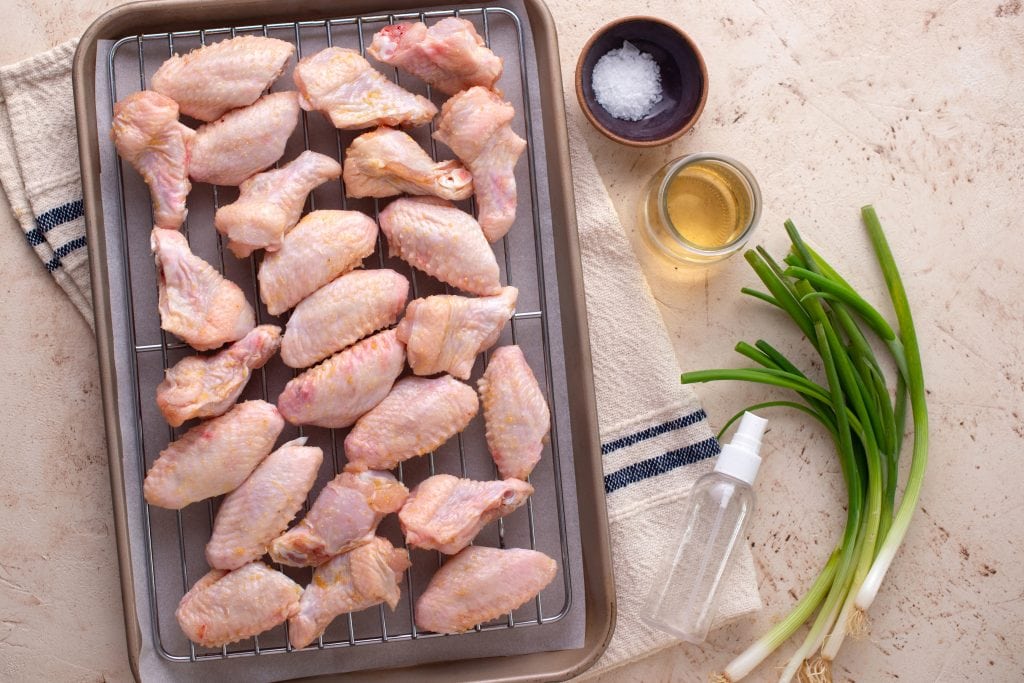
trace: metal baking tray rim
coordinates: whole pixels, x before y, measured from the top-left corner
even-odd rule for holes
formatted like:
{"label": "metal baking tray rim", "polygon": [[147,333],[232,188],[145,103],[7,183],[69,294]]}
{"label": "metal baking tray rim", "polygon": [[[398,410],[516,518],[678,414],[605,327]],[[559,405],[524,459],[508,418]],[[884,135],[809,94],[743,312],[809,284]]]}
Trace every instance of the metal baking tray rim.
{"label": "metal baking tray rim", "polygon": [[[466,660],[417,667],[417,675],[426,679],[526,680],[567,678],[591,665],[606,647],[614,627],[615,608],[593,387],[565,125],[557,45],[552,16],[540,0],[524,0],[535,40],[549,165],[551,209],[555,226],[557,272],[565,346],[576,350],[574,357],[567,354],[566,375],[581,381],[573,411],[573,435],[581,531],[587,551],[583,554],[587,609],[587,630],[584,649],[517,656],[515,665],[501,658]],[[262,23],[322,20],[338,16],[339,8],[321,0],[301,4],[268,0],[235,0],[214,5],[188,0],[158,0],[127,4],[101,15],[86,31],[75,54],[73,74],[81,165],[91,268],[108,453],[129,659],[135,677],[140,679],[139,660],[142,638],[136,611],[122,461],[122,447],[117,400],[111,310],[99,176],[99,155],[95,111],[95,65],[98,40],[157,29],[161,32],[175,30],[185,16],[189,25],[237,25],[258,16]],[[382,12],[386,14],[415,9],[415,3],[407,0],[377,7],[371,0],[361,13]],[[403,670],[358,671],[361,680],[400,677]],[[360,12],[357,6],[343,8],[346,14]],[[336,676],[336,680],[348,679],[351,675]]]}

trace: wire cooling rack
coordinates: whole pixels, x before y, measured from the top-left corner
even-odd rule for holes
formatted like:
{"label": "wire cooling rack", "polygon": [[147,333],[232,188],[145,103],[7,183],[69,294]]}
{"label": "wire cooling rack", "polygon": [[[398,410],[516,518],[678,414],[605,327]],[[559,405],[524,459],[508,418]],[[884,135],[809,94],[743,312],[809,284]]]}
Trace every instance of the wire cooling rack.
{"label": "wire cooling rack", "polygon": [[[517,167],[519,214],[510,234],[495,246],[504,283],[520,288],[518,308],[498,344],[519,343],[544,389],[552,414],[552,436],[530,481],[537,490],[526,506],[487,528],[475,541],[486,546],[536,548],[559,560],[559,578],[533,601],[500,619],[476,627],[477,631],[541,626],[561,620],[571,608],[572,589],[558,435],[560,419],[553,380],[551,338],[538,193],[534,135],[523,30],[520,18],[507,8],[470,8],[212,28],[122,37],[111,46],[106,59],[111,88],[110,104],[138,89],[145,89],[154,71],[169,55],[239,35],[264,35],[293,42],[299,59],[334,44],[364,51],[374,33],[385,25],[400,21],[433,22],[452,15],[471,20],[485,40],[505,61],[505,74],[499,84],[516,107],[515,129],[529,144]],[[158,328],[156,272],[148,248],[148,205],[142,179],[120,160],[116,172],[129,324],[128,342],[133,350],[132,381],[136,392],[137,444],[143,474],[165,446],[188,429],[169,429],[155,407],[154,394],[164,370],[194,351]],[[188,642],[173,619],[178,600],[208,570],[203,553],[219,503],[213,500],[173,511],[142,505],[150,605],[154,616],[154,641],[162,658],[184,662],[292,652],[285,625],[254,638],[214,650]],[[311,650],[438,637],[415,628],[414,601],[445,558],[436,552],[412,551],[413,567],[406,573],[402,601],[393,613],[380,607],[337,618]],[[237,198],[237,189],[196,184],[189,197],[189,217],[183,229],[193,250],[242,287],[256,308],[258,324],[286,322],[269,315],[259,301],[256,277],[259,256],[239,260],[224,252],[222,241],[212,226],[213,211]],[[483,437],[482,415],[476,417],[466,431],[429,456],[402,463],[395,474],[409,487],[440,471],[478,479],[498,478]],[[355,133],[334,130],[319,113],[305,113],[282,158],[282,164],[307,148],[341,159]],[[343,442],[346,431],[287,426],[279,441],[301,436],[324,449],[326,462],[302,512],[344,464]],[[240,400],[259,398],[273,402],[294,373],[276,357],[254,375]],[[365,267],[391,267],[409,277],[414,298],[449,291],[445,285],[388,256],[383,235]],[[357,209],[376,217],[384,201],[347,199],[341,181],[322,186],[311,194],[306,208]],[[428,86],[389,67],[375,65],[404,87],[441,103]],[[433,124],[410,132],[436,160],[446,153],[432,139]],[[378,532],[399,546],[404,542],[393,515],[385,520]],[[311,570],[277,567],[305,586]],[[293,89],[288,70],[272,91]],[[473,384],[486,366],[487,353],[474,365]],[[462,207],[474,212],[472,200]]]}

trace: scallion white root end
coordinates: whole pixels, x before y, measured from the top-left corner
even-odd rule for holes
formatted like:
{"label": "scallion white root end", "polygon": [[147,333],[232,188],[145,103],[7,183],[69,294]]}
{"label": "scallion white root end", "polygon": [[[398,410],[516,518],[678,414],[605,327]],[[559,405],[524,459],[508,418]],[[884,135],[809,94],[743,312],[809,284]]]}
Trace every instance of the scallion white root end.
{"label": "scallion white root end", "polygon": [[869,618],[865,612],[856,607],[848,619],[847,629],[850,636],[855,639],[863,639],[867,637],[869,632]]}
{"label": "scallion white root end", "polygon": [[801,683],[831,683],[832,679],[831,668],[831,663],[817,656],[810,659],[805,660],[800,672],[800,679]]}

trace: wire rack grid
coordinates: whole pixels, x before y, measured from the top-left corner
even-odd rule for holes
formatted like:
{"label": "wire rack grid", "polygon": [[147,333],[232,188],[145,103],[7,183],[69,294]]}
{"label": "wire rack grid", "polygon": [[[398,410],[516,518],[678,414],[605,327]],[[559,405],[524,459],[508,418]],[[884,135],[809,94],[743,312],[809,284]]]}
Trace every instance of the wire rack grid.
{"label": "wire rack grid", "polygon": [[[532,480],[538,491],[523,509],[496,523],[496,537],[478,536],[478,542],[499,547],[528,546],[559,557],[561,586],[499,620],[476,626],[476,631],[540,626],[561,620],[571,608],[572,588],[558,436],[558,406],[554,395],[548,298],[537,188],[538,181],[523,28],[517,13],[501,7],[479,7],[457,10],[441,10],[216,28],[127,36],[113,43],[106,58],[111,88],[110,106],[129,92],[119,92],[129,51],[138,73],[138,89],[145,89],[153,68],[173,53],[242,34],[271,36],[290,40],[296,47],[296,59],[333,44],[357,49],[365,55],[367,37],[378,27],[400,21],[432,22],[453,15],[472,20],[490,47],[495,22],[506,37],[506,70],[518,78],[517,120],[527,140],[525,186],[520,182],[520,215],[514,228],[526,236],[533,253],[506,237],[497,246],[504,284],[533,290],[535,306],[516,311],[500,343],[520,344],[540,377],[551,411],[552,435]],[[210,533],[219,500],[172,512],[143,504],[146,560],[155,645],[164,659],[187,662],[291,652],[286,626],[229,647],[207,649],[185,640],[173,624],[173,610],[181,596],[207,569],[201,550]],[[190,350],[139,315],[155,302],[156,280],[152,262],[131,251],[130,216],[152,207],[133,207],[124,184],[141,182],[119,159],[116,171],[130,325],[129,336],[134,362],[130,369],[135,396],[140,479],[137,494],[141,497],[141,477],[164,446],[186,430],[169,428],[152,409],[155,387],[165,370]],[[341,617],[306,651],[437,637],[436,633],[418,631],[415,625],[415,596],[444,559],[439,553],[412,552],[414,566],[406,574],[403,601],[391,615],[383,607]],[[194,210],[193,203],[208,201],[207,215],[236,197],[237,189],[198,185],[189,196],[190,216],[182,230],[197,253],[215,236],[208,261],[251,294],[259,323],[285,323],[269,315],[259,302],[257,280],[258,256],[243,260],[225,257],[222,240],[210,225],[198,226],[203,209]],[[396,475],[410,487],[426,476],[449,470],[464,477],[498,478],[482,439],[482,424],[473,425],[440,452],[399,465]],[[323,484],[343,469],[342,430],[290,428],[281,436],[310,436],[329,453],[332,472],[322,473],[308,500],[313,500]],[[376,252],[367,260],[405,272],[410,279],[413,297],[450,291],[448,287],[387,256],[385,238],[379,234]],[[307,209],[327,208],[360,209],[377,218],[380,200],[349,200],[340,179],[333,191],[314,191],[308,198]],[[275,401],[274,388],[296,374],[276,359],[259,371],[242,397]],[[325,140],[319,115],[302,112],[295,152],[312,148],[311,139]],[[432,121],[418,136],[435,160],[440,158]],[[425,83],[403,83],[398,69],[387,69],[394,81],[438,101]],[[534,499],[544,494],[554,506],[554,520],[538,516]],[[332,152],[340,162],[350,134],[333,130]],[[381,525],[380,533],[402,545],[401,534],[392,518]],[[301,583],[309,582],[310,571],[278,567]],[[476,378],[488,361],[484,352],[473,370]],[[529,210],[521,199],[528,189]],[[471,199],[464,208],[476,212]],[[484,461],[490,472],[481,477]]]}

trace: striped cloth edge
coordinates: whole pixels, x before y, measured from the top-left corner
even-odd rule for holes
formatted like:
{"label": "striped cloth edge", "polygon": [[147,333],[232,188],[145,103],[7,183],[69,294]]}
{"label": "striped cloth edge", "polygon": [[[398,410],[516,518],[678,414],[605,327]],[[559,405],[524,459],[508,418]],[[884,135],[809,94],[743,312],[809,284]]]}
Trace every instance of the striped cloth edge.
{"label": "striped cloth edge", "polygon": [[77,42],[76,38],[27,60],[0,68],[0,183],[28,244],[89,325],[93,326],[92,300],[82,193],[77,151],[77,139],[71,76],[71,62]]}
{"label": "striped cloth edge", "polygon": [[[604,477],[617,600],[617,624],[606,652],[583,677],[591,678],[680,642],[644,624],[639,616],[656,569],[680,533],[679,522],[687,508],[687,493],[699,477],[711,470],[719,446],[692,387],[680,385],[677,354],[629,240],[590,153],[579,108],[568,94],[567,120],[594,375]],[[720,623],[761,608],[751,550],[744,543],[737,548],[733,571],[722,585],[716,622]],[[679,680],[697,680],[701,673],[678,671]]]}
{"label": "striped cloth edge", "polygon": [[659,454],[625,464],[608,472],[609,456],[626,452],[637,446],[676,440],[670,438],[678,431],[705,421],[707,417],[702,408],[603,443],[601,450],[606,459],[604,481],[606,494],[666,473],[676,468],[691,464],[716,455],[721,451],[715,437],[707,437],[681,445],[675,443]]}

